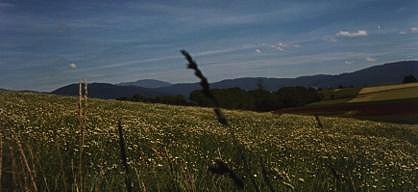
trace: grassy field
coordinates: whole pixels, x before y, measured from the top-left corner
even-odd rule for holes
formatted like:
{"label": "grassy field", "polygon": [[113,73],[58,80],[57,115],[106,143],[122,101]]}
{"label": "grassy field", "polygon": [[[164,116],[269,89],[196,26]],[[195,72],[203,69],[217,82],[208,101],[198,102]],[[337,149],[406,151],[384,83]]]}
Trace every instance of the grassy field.
{"label": "grassy field", "polygon": [[322,100],[318,102],[312,103],[306,106],[297,108],[280,110],[276,113],[284,113],[303,114],[307,115],[312,114],[354,118],[397,123],[418,124],[418,83],[409,83],[407,84],[401,84],[377,86],[360,88],[327,89],[320,91]]}
{"label": "grassy field", "polygon": [[410,84],[392,85],[386,86],[370,87],[361,89],[358,95],[354,98],[348,101],[349,103],[366,102],[386,101],[391,100],[400,100],[405,99],[418,98],[418,83],[414,83]]}
{"label": "grassy field", "polygon": [[418,83],[409,83],[407,84],[399,84],[378,86],[359,88],[353,88],[331,89],[325,89],[320,92],[322,99],[322,101],[310,104],[313,106],[331,104],[356,103],[365,102],[390,101],[407,99],[418,98]]}
{"label": "grassy field", "polygon": [[[244,191],[418,191],[418,126],[393,124],[344,118],[319,117],[319,123],[315,117],[283,114],[279,116],[271,113],[258,113],[243,111],[225,111],[225,115],[229,119],[230,127],[223,127],[215,119],[211,109],[195,107],[180,107],[156,104],[150,104],[90,99],[86,108],[84,146],[80,147],[80,125],[77,113],[76,98],[41,94],[0,91],[1,163],[1,188],[6,191],[122,191],[126,189],[124,172],[121,166],[119,156],[119,140],[116,121],[121,120],[124,127],[129,169],[129,175],[135,191],[235,191],[239,189],[239,178],[243,179]],[[219,158],[228,165],[232,172],[222,175],[214,173],[223,171],[221,166],[212,162]]]}

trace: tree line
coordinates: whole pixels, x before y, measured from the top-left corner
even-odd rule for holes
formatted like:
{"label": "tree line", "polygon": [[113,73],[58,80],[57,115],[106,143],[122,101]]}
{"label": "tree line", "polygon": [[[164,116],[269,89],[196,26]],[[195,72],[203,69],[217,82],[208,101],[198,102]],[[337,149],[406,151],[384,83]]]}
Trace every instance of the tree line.
{"label": "tree line", "polygon": [[[220,107],[231,109],[239,109],[259,111],[269,111],[276,110],[281,108],[296,107],[302,106],[320,100],[320,95],[317,89],[302,87],[284,87],[272,92],[261,87],[249,91],[238,88],[216,89],[211,90],[213,95],[218,100]],[[181,95],[171,96],[162,96],[151,98],[145,98],[139,95],[127,98],[120,98],[121,100],[125,100],[146,102],[179,105],[194,105],[207,107],[214,106],[211,100],[205,96],[201,90],[195,90],[190,95],[188,99]]]}

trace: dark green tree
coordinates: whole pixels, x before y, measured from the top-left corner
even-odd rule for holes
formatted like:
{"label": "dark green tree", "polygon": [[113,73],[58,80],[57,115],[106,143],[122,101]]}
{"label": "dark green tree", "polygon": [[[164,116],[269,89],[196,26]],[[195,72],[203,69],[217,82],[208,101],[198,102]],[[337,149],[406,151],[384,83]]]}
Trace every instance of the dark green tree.
{"label": "dark green tree", "polygon": [[284,87],[275,92],[275,93],[279,101],[284,105],[281,106],[286,107],[296,107],[305,105],[320,100],[320,96],[318,92],[318,91],[313,88],[299,87]]}
{"label": "dark green tree", "polygon": [[417,82],[417,79],[411,74],[412,75],[408,75],[404,77],[402,83],[410,83]]}

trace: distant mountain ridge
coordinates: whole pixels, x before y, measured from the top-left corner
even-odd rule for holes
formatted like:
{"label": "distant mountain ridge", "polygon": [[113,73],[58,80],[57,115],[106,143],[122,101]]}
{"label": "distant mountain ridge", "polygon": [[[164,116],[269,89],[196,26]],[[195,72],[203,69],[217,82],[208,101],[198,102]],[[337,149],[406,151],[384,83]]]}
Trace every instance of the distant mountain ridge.
{"label": "distant mountain ridge", "polygon": [[[238,87],[247,90],[252,90],[257,88],[261,84],[266,90],[274,91],[286,86],[300,86],[322,88],[335,87],[342,86],[346,87],[350,86],[357,87],[387,84],[400,83],[405,75],[413,75],[418,78],[418,61],[401,61],[374,66],[352,72],[335,75],[324,75],[324,74],[308,76],[304,76],[293,78],[276,78],[254,77],[249,77],[223,80],[218,82],[211,83],[211,88],[221,88],[219,89]],[[97,93],[89,88],[89,94],[94,95],[90,97],[107,98],[111,98],[126,97],[138,94],[148,97],[167,95],[181,95],[188,96],[192,91],[200,89],[199,83],[182,83],[176,84],[162,83],[157,88],[146,88],[134,85],[134,83],[123,83],[114,85],[108,84],[102,89],[100,84],[96,85]],[[67,86],[51,92],[56,94],[71,93],[75,95],[78,91],[77,87],[69,87]],[[105,93],[110,90],[112,94]],[[123,93],[112,93],[121,91]],[[67,89],[75,89],[70,91]],[[142,80],[136,81],[141,82]]]}
{"label": "distant mountain ridge", "polygon": [[[139,94],[145,97],[153,97],[163,95],[155,90],[147,88],[131,86],[120,86],[107,83],[92,83],[88,85],[88,91],[89,97],[95,98],[108,99],[114,99],[124,97],[131,97],[137,94]],[[53,94],[69,96],[74,96],[78,95],[78,84],[71,84],[66,86],[65,86],[55,90],[52,92]]]}
{"label": "distant mountain ridge", "polygon": [[116,84],[116,85],[127,86],[134,86],[146,88],[155,88],[166,87],[172,85],[171,83],[163,81],[151,79],[142,79],[144,80],[140,80],[133,82],[124,82]]}
{"label": "distant mountain ridge", "polygon": [[[286,86],[300,86],[321,88],[325,88],[342,86],[346,87],[351,86],[356,87],[396,83],[400,83],[404,76],[411,74],[418,78],[418,61],[401,61],[399,62],[389,63],[371,67],[348,73],[344,73],[336,75],[324,75],[324,74],[308,76],[304,76],[293,78],[276,78],[254,77],[240,78],[223,80],[215,83],[211,83],[211,88],[221,88],[219,89],[238,87],[247,90],[252,90],[257,88],[261,84],[266,90],[274,91]],[[163,87],[156,89],[160,92],[170,94],[182,94],[186,95],[195,90],[200,88],[198,83],[190,83],[186,84],[175,84],[167,87]]]}

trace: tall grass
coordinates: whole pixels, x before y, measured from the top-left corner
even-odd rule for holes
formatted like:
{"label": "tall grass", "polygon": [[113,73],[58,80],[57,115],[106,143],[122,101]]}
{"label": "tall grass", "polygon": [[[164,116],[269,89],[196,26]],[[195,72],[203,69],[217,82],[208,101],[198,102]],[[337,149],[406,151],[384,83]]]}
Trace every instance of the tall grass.
{"label": "tall grass", "polygon": [[78,110],[78,123],[80,135],[79,152],[78,178],[77,191],[83,191],[83,186],[84,182],[83,175],[84,175],[83,170],[83,163],[84,165],[83,159],[85,143],[85,137],[86,119],[86,115],[88,94],[87,89],[88,91],[88,86],[87,81],[83,80],[79,82],[79,86],[78,103],[77,102]]}
{"label": "tall grass", "polygon": [[[3,135],[1,131],[0,133],[0,189],[3,189],[2,188],[2,178],[3,174],[2,176],[3,170]],[[3,190],[0,190],[0,192],[2,191]]]}
{"label": "tall grass", "polygon": [[[31,167],[29,165],[28,159],[27,159],[22,145],[19,139],[14,133],[15,132],[11,131],[12,134],[11,135],[14,140],[15,144],[16,143],[20,156],[21,161],[25,170],[26,170],[26,173],[22,173],[25,175],[27,173],[29,177],[30,183],[30,184],[24,184],[27,185],[31,185],[31,188],[26,188],[31,190],[32,191],[37,192],[38,190],[35,179],[34,174]],[[25,178],[25,183],[26,183],[26,179]]]}
{"label": "tall grass", "polygon": [[123,167],[125,175],[126,188],[128,192],[132,192],[133,191],[132,186],[132,184],[129,172],[129,167],[127,159],[126,147],[124,135],[121,120],[119,120],[118,123],[118,133],[119,139],[120,155],[121,163]]}

